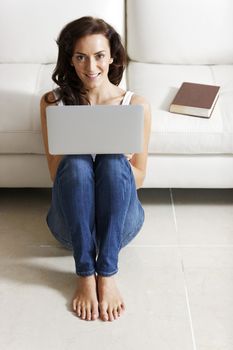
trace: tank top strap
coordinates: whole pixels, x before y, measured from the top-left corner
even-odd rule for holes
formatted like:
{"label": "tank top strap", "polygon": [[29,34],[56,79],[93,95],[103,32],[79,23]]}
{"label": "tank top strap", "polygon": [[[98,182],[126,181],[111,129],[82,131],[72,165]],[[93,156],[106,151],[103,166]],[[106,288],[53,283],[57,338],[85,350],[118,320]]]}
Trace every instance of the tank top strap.
{"label": "tank top strap", "polygon": [[133,94],[134,94],[133,92],[128,90],[125,94],[122,102],[122,105],[129,105]]}
{"label": "tank top strap", "polygon": [[[52,90],[53,93],[55,98],[57,99],[58,97],[59,99],[60,89],[58,88],[56,88]],[[57,104],[58,106],[62,106],[63,104],[62,100],[60,100]]]}

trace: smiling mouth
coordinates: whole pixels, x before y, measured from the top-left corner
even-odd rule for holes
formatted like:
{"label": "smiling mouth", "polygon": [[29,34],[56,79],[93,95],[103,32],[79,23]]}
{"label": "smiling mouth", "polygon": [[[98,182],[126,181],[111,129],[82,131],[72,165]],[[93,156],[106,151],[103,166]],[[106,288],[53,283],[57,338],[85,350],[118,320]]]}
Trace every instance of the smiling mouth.
{"label": "smiling mouth", "polygon": [[98,77],[101,73],[97,73],[93,74],[84,74],[90,79],[94,79]]}

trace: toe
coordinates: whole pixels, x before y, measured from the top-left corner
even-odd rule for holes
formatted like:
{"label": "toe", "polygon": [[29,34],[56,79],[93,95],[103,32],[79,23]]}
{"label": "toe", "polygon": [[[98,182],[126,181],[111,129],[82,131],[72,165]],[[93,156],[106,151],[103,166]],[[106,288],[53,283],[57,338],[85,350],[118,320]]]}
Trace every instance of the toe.
{"label": "toe", "polygon": [[106,310],[107,310],[107,306],[105,304],[101,304],[99,305],[100,307],[100,316],[103,321],[108,321],[108,314]]}
{"label": "toe", "polygon": [[84,304],[82,304],[81,309],[81,317],[83,320],[86,319],[86,305]]}
{"label": "toe", "polygon": [[121,306],[119,306],[117,308],[117,312],[119,318],[121,316],[122,312]]}
{"label": "toe", "polygon": [[77,316],[80,317],[81,315],[81,305],[82,304],[78,303],[76,308]]}
{"label": "toe", "polygon": [[118,317],[118,312],[116,307],[115,309],[114,307],[113,312],[114,319],[117,319]]}
{"label": "toe", "polygon": [[108,321],[109,318],[107,312],[103,312],[105,313],[102,313],[102,320],[104,321]]}
{"label": "toe", "polygon": [[86,318],[87,320],[91,320],[91,305],[87,305],[86,308]]}
{"label": "toe", "polygon": [[108,310],[108,314],[109,318],[108,316],[109,321],[113,321],[114,319],[114,317],[112,311],[112,307],[109,307]]}
{"label": "toe", "polygon": [[75,298],[72,303],[73,311],[76,311],[77,305],[77,301]]}
{"label": "toe", "polygon": [[99,314],[98,310],[98,306],[93,306],[92,309],[92,320],[96,320],[98,318]]}

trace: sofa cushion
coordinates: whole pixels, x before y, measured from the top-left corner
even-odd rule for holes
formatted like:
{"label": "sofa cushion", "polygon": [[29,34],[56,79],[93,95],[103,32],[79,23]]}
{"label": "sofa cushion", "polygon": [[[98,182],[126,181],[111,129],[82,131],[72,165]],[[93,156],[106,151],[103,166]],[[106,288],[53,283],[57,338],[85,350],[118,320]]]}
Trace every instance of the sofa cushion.
{"label": "sofa cushion", "polygon": [[130,59],[135,61],[148,63],[179,64],[226,64],[233,63],[233,2],[229,0],[198,0],[194,1],[180,0],[127,0],[127,35],[128,51]]}
{"label": "sofa cushion", "polygon": [[[162,65],[130,62],[127,75],[129,88],[136,93],[143,96],[150,102],[152,109],[152,129],[151,140],[149,146],[149,153],[188,154],[203,154],[233,153],[233,65],[217,66],[181,65]],[[183,81],[197,82],[205,84],[215,84],[221,86],[220,95],[211,117],[208,119],[176,114],[168,112],[169,106],[177,91]]]}
{"label": "sofa cushion", "polygon": [[43,93],[52,89],[52,83],[51,76],[54,65],[24,64],[0,64],[0,99],[1,111],[0,134],[0,153],[44,153],[40,128],[40,98]]}
{"label": "sofa cushion", "polygon": [[24,0],[10,2],[7,0],[0,0],[0,40],[1,44],[0,59],[1,63],[11,62],[18,63],[51,63],[56,61],[57,50],[57,46],[55,41],[60,31],[66,23],[83,16],[89,15],[103,18],[116,28],[123,37],[125,20],[124,11],[124,0],[86,0],[81,2],[74,0],[70,0],[66,3],[54,0],[30,0],[32,1]]}

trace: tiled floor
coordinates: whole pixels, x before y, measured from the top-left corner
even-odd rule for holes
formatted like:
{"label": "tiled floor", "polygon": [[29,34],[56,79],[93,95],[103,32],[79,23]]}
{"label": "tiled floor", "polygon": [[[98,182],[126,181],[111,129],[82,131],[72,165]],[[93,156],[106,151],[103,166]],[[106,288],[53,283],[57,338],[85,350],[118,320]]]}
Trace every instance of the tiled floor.
{"label": "tiled floor", "polygon": [[125,314],[119,319],[113,322],[91,321],[82,321],[70,311],[70,303],[76,284],[72,254],[60,246],[51,235],[45,223],[45,217],[50,201],[50,189],[0,189],[0,349],[5,350],[71,350],[75,349],[128,350],[146,349],[169,350],[233,350],[233,190],[177,189],[142,189],[137,192],[145,210],[146,220],[142,230],[132,243],[120,252],[119,273],[116,278],[127,307]]}

